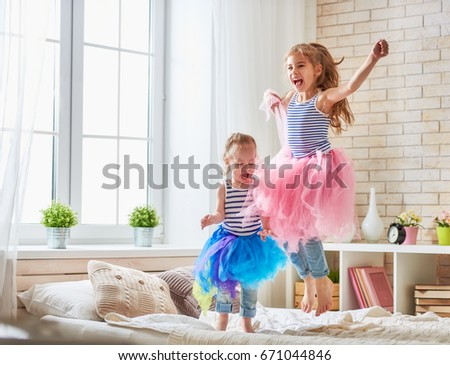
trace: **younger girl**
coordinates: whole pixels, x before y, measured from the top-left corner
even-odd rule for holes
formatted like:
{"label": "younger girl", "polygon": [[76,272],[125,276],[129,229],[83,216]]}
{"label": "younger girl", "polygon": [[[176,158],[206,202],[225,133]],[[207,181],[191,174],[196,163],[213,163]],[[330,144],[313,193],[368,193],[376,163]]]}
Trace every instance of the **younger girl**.
{"label": "younger girl", "polygon": [[220,224],[206,243],[196,263],[194,271],[195,278],[194,295],[203,310],[208,310],[212,301],[212,297],[216,295],[216,310],[219,314],[216,326],[218,330],[225,330],[228,323],[228,315],[232,310],[232,300],[237,294],[237,287],[240,283],[240,311],[242,328],[246,332],[253,332],[251,320],[256,315],[257,288],[262,281],[274,278],[277,272],[285,267],[286,261],[286,256],[284,252],[275,241],[261,234],[261,224],[259,216],[250,217],[248,224],[244,225],[241,210],[251,197],[249,188],[253,183],[252,175],[255,169],[256,153],[256,142],[251,136],[239,133],[235,133],[227,139],[223,158],[226,168],[226,179],[217,191],[217,204],[216,211],[203,217],[201,221],[201,229],[213,224]]}
{"label": "younger girl", "polygon": [[355,180],[350,160],[341,149],[333,149],[328,139],[328,132],[330,125],[338,135],[345,129],[342,124],[351,125],[354,119],[346,98],[358,89],[379,60],[388,55],[388,43],[384,40],[379,40],[374,45],[367,59],[348,82],[340,85],[336,62],[325,47],[317,43],[299,44],[291,48],[285,60],[289,80],[293,89],[282,98],[269,90],[265,95],[265,103],[266,111],[271,110],[277,119],[278,129],[281,133],[280,140],[286,144],[274,161],[277,168],[260,172],[260,184],[253,191],[255,206],[247,212],[260,212],[264,219],[264,231],[272,230],[280,243],[284,245],[306,288],[301,307],[304,312],[311,312],[316,293],[318,298],[317,317],[331,308],[333,282],[327,277],[329,270],[322,244],[323,238],[344,241],[351,240],[355,232],[356,222],[354,211]]}

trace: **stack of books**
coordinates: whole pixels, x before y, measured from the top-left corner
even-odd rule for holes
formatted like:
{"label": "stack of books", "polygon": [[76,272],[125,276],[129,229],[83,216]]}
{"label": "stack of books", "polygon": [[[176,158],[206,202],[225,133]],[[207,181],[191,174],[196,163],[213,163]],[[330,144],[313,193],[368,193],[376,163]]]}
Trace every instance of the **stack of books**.
{"label": "stack of books", "polygon": [[368,266],[366,267],[349,267],[348,271],[349,271],[350,280],[352,284],[359,307],[360,308],[367,308],[375,306],[379,306],[393,313],[393,293],[391,284],[390,284],[384,267],[376,267]]}
{"label": "stack of books", "polygon": [[429,311],[433,312],[442,317],[450,317],[450,285],[438,285],[417,284],[415,287],[415,293],[416,315],[424,313]]}

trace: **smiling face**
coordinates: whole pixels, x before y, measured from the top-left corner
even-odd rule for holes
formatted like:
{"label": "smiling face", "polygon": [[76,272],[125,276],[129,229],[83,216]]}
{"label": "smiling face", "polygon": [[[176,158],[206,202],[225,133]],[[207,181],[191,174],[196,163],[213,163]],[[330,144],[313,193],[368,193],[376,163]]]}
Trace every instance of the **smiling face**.
{"label": "smiling face", "polygon": [[232,183],[233,187],[242,188],[246,188],[254,182],[252,177],[255,170],[256,152],[256,146],[251,143],[247,143],[249,144],[235,145],[233,149],[230,153],[225,159],[225,164],[230,167]]}
{"label": "smiling face", "polygon": [[296,52],[289,55],[286,59],[286,63],[287,75],[293,87],[300,93],[304,93],[309,97],[314,95],[317,91],[317,79],[322,71],[322,64],[313,65],[308,57],[300,52]]}

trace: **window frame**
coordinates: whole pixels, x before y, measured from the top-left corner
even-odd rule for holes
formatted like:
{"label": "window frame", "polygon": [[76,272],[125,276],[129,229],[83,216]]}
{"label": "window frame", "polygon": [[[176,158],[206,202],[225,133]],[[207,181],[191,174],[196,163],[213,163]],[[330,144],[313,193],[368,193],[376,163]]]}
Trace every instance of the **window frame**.
{"label": "window frame", "polygon": [[[60,97],[59,114],[56,118],[58,122],[56,130],[58,134],[54,162],[56,169],[54,180],[54,199],[70,204],[75,211],[81,212],[81,200],[82,142],[82,125],[83,111],[82,107],[83,93],[83,53],[84,1],[74,0],[61,0],[60,37]],[[163,158],[164,84],[165,0],[150,0],[150,33],[154,32],[155,36],[150,35],[149,42],[154,42],[154,61],[153,68],[150,72],[154,77],[154,82],[150,85],[149,96],[149,144],[147,161],[151,161],[156,166],[162,166]],[[93,224],[80,224],[71,229],[71,243],[88,244],[94,244],[103,243],[107,244],[132,242],[133,230],[126,224],[99,225]],[[20,224],[19,235],[19,244],[25,245],[45,243],[46,234],[45,227],[37,223],[31,224]],[[156,208],[159,214],[163,217],[163,191],[151,189],[147,188],[147,202]],[[162,243],[162,226],[155,228],[154,243]],[[148,50],[151,55],[153,50]]]}

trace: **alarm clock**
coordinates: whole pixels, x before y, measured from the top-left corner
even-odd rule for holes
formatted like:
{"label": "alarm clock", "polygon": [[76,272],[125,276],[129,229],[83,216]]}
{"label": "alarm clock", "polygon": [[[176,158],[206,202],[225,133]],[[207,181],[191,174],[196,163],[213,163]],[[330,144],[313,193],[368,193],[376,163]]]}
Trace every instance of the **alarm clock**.
{"label": "alarm clock", "polygon": [[402,225],[398,223],[392,223],[389,227],[388,229],[387,236],[389,243],[396,244],[401,244],[405,241],[406,235],[406,231],[403,225]]}

